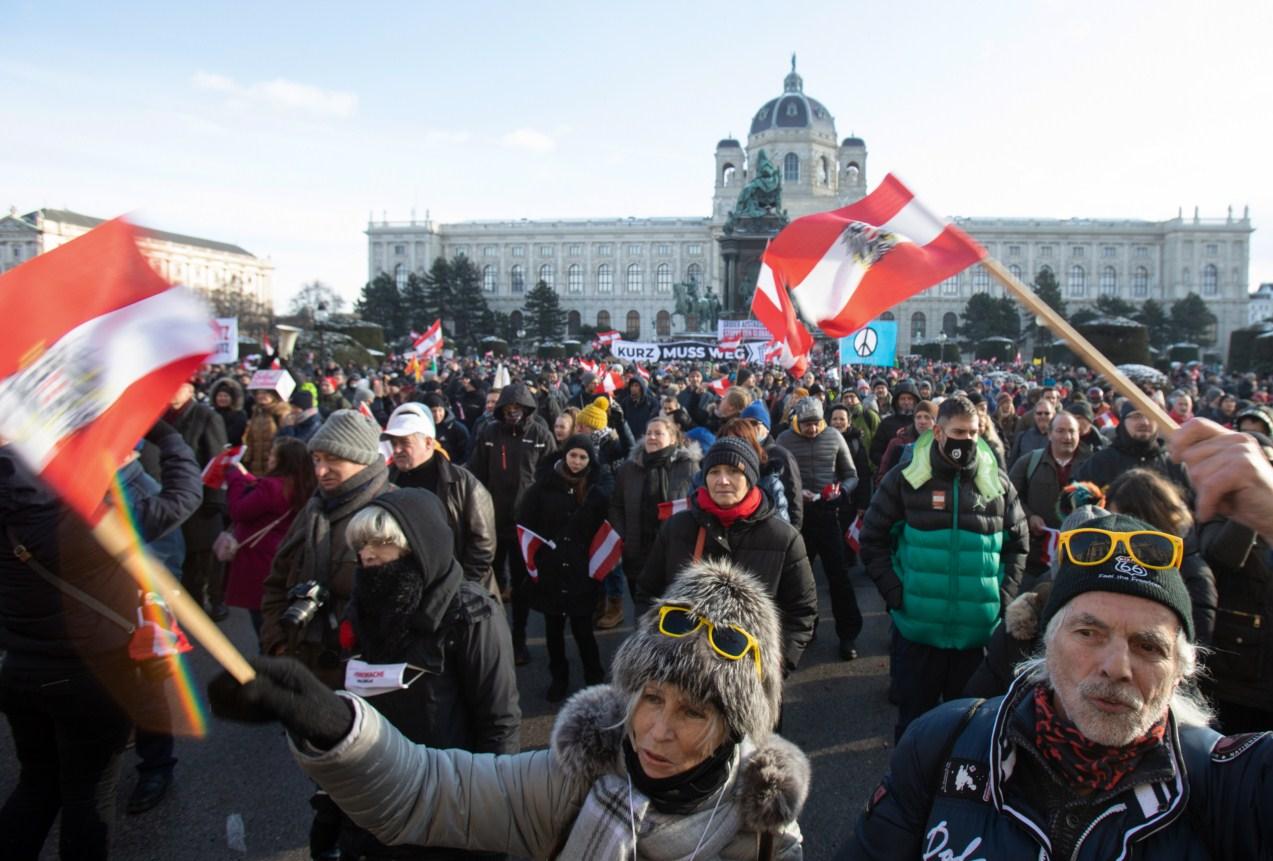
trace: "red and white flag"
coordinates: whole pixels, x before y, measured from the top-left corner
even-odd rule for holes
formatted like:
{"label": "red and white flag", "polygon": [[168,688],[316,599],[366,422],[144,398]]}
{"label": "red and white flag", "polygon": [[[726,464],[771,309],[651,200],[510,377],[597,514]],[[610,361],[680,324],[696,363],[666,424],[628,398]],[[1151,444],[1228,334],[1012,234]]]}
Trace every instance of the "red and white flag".
{"label": "red and white flag", "polygon": [[719,349],[722,351],[730,351],[737,350],[741,345],[743,341],[743,334],[738,329],[728,333],[719,340]]}
{"label": "red and white flag", "polygon": [[589,574],[594,580],[601,581],[616,567],[621,559],[623,544],[622,538],[609,522],[604,522],[593,538],[590,546],[589,563]]}
{"label": "red and white flag", "polygon": [[0,432],[26,464],[63,497],[68,505],[94,525],[104,512],[103,502],[116,470],[168,405],[173,393],[213,351],[214,329],[208,308],[187,288],[173,287],[158,274],[136,247],[137,228],[117,218],[0,276],[0,320],[5,320],[6,336],[0,340]]}
{"label": "red and white flag", "polygon": [[363,401],[359,403],[357,410],[359,413],[374,422],[379,426],[379,422],[375,417],[367,402]]}
{"label": "red and white flag", "polygon": [[1044,537],[1041,549],[1041,560],[1044,565],[1051,565],[1055,559],[1059,544],[1060,530],[1045,527],[1044,532]]}
{"label": "red and white flag", "polygon": [[430,326],[428,330],[413,341],[413,349],[416,357],[427,358],[441,353],[443,346],[443,337],[440,318]]}
{"label": "red and white flag", "polygon": [[666,520],[678,513],[689,510],[689,497],[684,497],[678,499],[662,502],[658,504],[658,519],[661,521]]}
{"label": "red and white flag", "polygon": [[616,330],[610,330],[603,332],[599,332],[592,343],[594,350],[600,351],[608,347],[614,342],[621,338],[621,333]]}
{"label": "red and white flag", "polygon": [[202,473],[202,482],[205,487],[225,489],[226,485],[226,471],[242,460],[246,450],[244,444],[227,448],[209,460]]}
{"label": "red and white flag", "polygon": [[542,546],[547,546],[555,549],[555,543],[547,540],[530,530],[519,524],[517,530],[519,544],[526,566],[528,574],[532,579],[538,579],[538,571],[535,561],[536,554]]}
{"label": "red and white flag", "polygon": [[778,349],[773,361],[777,362],[795,376],[801,376],[807,367],[808,355],[813,343],[812,336],[798,318],[789,294],[775,279],[771,270],[762,264],[751,306],[753,316],[769,330]]}
{"label": "red and white flag", "polygon": [[599,372],[600,364],[587,359],[579,358],[576,360],[581,368],[586,372],[595,375]]}
{"label": "red and white flag", "polygon": [[1111,411],[1102,411],[1094,417],[1093,423],[1102,431],[1117,427],[1120,421],[1115,417]]}
{"label": "red and white flag", "polygon": [[835,482],[825,485],[819,494],[821,501],[830,501],[838,498],[841,494],[841,486],[839,482]]}
{"label": "red and white flag", "polygon": [[857,516],[846,532],[845,537],[846,544],[855,552],[860,552],[860,536],[864,518],[864,512],[860,512]]}
{"label": "red and white flag", "polygon": [[706,388],[718,397],[723,397],[731,386],[728,376],[723,376],[706,384]]}
{"label": "red and white flag", "polygon": [[646,383],[650,382],[651,376],[649,371],[644,368],[639,364],[635,364],[635,373],[642,378]]}
{"label": "red and white flag", "polygon": [[624,382],[622,374],[617,371],[611,371],[597,378],[594,394],[603,394],[608,396],[623,388]]}
{"label": "red and white flag", "polygon": [[798,218],[771,241],[763,256],[756,295],[772,299],[771,292],[788,288],[803,315],[832,337],[845,337],[907,298],[958,273],[987,256],[985,250],[964,231],[927,209],[900,181],[890,174],[871,194],[848,207]]}

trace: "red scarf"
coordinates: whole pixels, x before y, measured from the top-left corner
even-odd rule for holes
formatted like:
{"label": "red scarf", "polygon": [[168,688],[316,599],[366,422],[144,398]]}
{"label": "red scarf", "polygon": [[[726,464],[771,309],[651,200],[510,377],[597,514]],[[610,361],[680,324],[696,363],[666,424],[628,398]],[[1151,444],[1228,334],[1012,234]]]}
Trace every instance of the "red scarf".
{"label": "red scarf", "polygon": [[1144,754],[1161,743],[1165,736],[1167,721],[1165,715],[1142,736],[1123,747],[1111,747],[1094,742],[1085,737],[1072,722],[1057,715],[1051,699],[1051,694],[1042,684],[1034,692],[1036,747],[1046,760],[1072,785],[1098,792],[1112,791],[1124,777],[1134,771]]}
{"label": "red scarf", "polygon": [[695,498],[699,508],[714,517],[728,530],[737,520],[750,516],[758,509],[761,501],[761,492],[758,487],[753,486],[739,503],[730,508],[722,508],[713,501],[706,487],[699,487]]}

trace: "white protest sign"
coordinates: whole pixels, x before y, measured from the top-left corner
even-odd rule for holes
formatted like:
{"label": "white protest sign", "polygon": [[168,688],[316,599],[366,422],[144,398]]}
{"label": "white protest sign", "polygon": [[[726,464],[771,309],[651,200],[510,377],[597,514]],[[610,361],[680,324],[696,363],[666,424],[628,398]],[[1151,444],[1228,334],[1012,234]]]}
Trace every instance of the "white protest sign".
{"label": "white protest sign", "polygon": [[238,361],[238,325],[237,316],[228,318],[214,318],[214,324],[215,340],[214,351],[206,360],[208,364],[230,364]]}

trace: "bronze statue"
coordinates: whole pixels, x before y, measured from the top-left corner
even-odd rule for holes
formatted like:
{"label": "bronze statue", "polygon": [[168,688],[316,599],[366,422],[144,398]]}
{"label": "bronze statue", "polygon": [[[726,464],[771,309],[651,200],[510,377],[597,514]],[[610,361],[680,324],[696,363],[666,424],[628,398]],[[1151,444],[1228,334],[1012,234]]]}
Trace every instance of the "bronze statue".
{"label": "bronze statue", "polygon": [[760,150],[754,177],[745,185],[740,193],[736,206],[730,213],[724,228],[726,233],[732,233],[740,219],[779,219],[783,225],[786,221],[786,215],[781,209],[781,175],[777,167],[769,159],[765,150]]}

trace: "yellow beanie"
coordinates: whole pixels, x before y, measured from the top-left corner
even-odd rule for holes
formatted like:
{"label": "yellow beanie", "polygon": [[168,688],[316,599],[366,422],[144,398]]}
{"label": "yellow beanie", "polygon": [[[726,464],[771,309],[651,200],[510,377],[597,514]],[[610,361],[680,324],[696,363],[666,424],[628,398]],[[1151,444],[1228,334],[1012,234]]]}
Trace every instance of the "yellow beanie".
{"label": "yellow beanie", "polygon": [[601,430],[608,427],[609,400],[605,397],[597,397],[592,403],[580,410],[576,418],[576,424],[581,425],[591,430]]}

